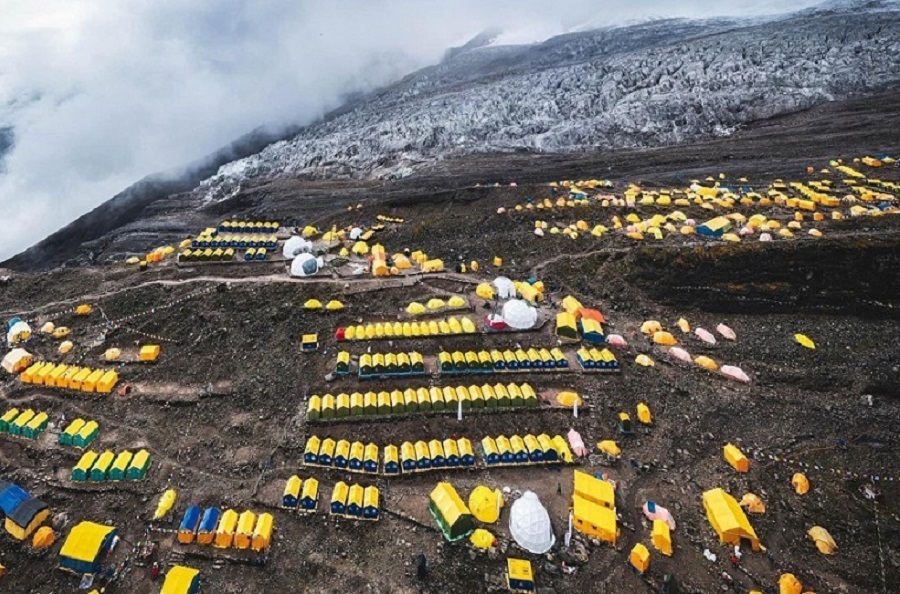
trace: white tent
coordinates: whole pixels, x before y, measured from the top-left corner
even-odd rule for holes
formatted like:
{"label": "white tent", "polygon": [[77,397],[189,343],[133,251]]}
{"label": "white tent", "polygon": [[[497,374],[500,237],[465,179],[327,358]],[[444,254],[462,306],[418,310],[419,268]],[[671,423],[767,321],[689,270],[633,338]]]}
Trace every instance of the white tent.
{"label": "white tent", "polygon": [[510,532],[517,544],[526,550],[534,554],[544,554],[554,545],[555,541],[548,513],[534,492],[525,491],[521,497],[513,503],[510,509]]}
{"label": "white tent", "polygon": [[290,272],[291,276],[300,277],[315,275],[324,264],[323,258],[316,258],[308,253],[302,253],[294,258],[291,264],[291,268]]}
{"label": "white tent", "polygon": [[537,309],[531,306],[524,300],[513,299],[506,302],[503,306],[502,313],[503,319],[509,327],[516,329],[523,330],[532,328],[537,323]]}
{"label": "white tent", "polygon": [[501,299],[512,298],[516,297],[516,292],[514,282],[506,277],[501,276],[494,279],[493,284],[497,291],[497,297]]}
{"label": "white tent", "polygon": [[11,374],[21,371],[26,362],[33,360],[33,358],[25,349],[17,348],[10,351],[2,360],[2,368]]}
{"label": "white tent", "polygon": [[31,336],[31,327],[24,321],[19,320],[11,325],[7,333],[7,342],[10,346],[29,339]]}
{"label": "white tent", "polygon": [[355,227],[351,229],[349,234],[349,238],[354,241],[358,240],[363,234],[363,230],[359,227]]}
{"label": "white tent", "polygon": [[286,240],[283,246],[283,254],[286,259],[290,259],[295,257],[301,253],[305,253],[312,252],[313,244],[299,236],[292,236]]}

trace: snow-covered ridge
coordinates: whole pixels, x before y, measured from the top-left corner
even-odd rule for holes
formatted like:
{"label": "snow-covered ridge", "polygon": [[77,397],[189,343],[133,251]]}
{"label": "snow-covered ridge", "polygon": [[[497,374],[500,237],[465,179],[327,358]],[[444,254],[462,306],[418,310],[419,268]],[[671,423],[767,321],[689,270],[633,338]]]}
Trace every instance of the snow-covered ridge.
{"label": "snow-covered ridge", "polygon": [[661,21],[628,27],[568,34],[531,46],[488,46],[458,53],[437,65],[417,72],[334,119],[307,128],[292,139],[270,145],[259,154],[227,164],[200,186],[209,201],[233,195],[247,178],[282,175],[308,178],[401,177],[436,159],[452,155],[517,150],[564,152],[670,144],[730,133],[742,124],[897,85],[900,73],[900,6],[895,2],[871,2],[871,9],[814,11],[768,21]]}

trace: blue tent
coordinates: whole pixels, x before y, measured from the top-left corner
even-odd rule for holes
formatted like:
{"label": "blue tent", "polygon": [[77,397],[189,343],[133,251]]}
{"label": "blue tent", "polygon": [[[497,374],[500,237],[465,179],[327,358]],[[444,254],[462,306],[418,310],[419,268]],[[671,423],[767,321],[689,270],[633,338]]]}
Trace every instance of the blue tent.
{"label": "blue tent", "polygon": [[0,494],[0,508],[5,516],[11,516],[22,502],[31,498],[31,495],[15,484],[9,484]]}
{"label": "blue tent", "polygon": [[200,523],[201,515],[201,508],[198,506],[190,506],[186,510],[179,528],[180,531],[196,532]]}
{"label": "blue tent", "polygon": [[199,530],[200,531],[213,533],[216,529],[221,515],[221,511],[217,507],[206,508],[200,523]]}

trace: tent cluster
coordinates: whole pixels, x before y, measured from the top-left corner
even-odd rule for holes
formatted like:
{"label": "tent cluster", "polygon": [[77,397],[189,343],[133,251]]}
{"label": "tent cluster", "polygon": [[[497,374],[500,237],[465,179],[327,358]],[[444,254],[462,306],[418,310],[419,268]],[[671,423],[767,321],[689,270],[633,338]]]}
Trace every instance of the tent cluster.
{"label": "tent cluster", "polygon": [[[524,301],[533,304],[543,301],[545,288],[544,283],[533,278],[526,281],[514,281],[504,276],[498,276],[490,283],[481,283],[476,288],[476,295],[481,298],[489,300],[496,299],[515,299],[519,297]],[[495,265],[499,267],[498,261],[502,262],[499,258],[495,258]]]}
{"label": "tent cluster", "polygon": [[99,434],[99,424],[93,420],[87,421],[81,418],[76,418],[66,426],[66,428],[59,434],[58,443],[64,446],[70,446],[83,449],[96,439]]}
{"label": "tent cluster", "polygon": [[60,567],[78,574],[96,574],[102,570],[101,557],[104,553],[110,550],[118,532],[115,527],[87,521],[82,521],[74,526],[64,542],[59,554],[59,563]]}
{"label": "tent cluster", "polygon": [[592,538],[605,541],[615,545],[619,534],[617,523],[615,500],[615,486],[609,481],[594,477],[586,473],[576,470],[574,474],[574,484],[572,506],[573,527],[580,532]]}
{"label": "tent cluster", "polygon": [[364,487],[358,484],[349,485],[341,480],[335,486],[331,498],[329,514],[359,520],[378,520],[380,516],[380,493],[376,486]]}
{"label": "tent cluster", "polygon": [[0,433],[7,433],[10,435],[22,437],[33,440],[38,438],[48,425],[49,418],[46,412],[36,412],[30,408],[21,411],[17,408],[13,408],[6,411],[0,419]]}
{"label": "tent cluster", "polygon": [[[380,377],[397,377],[423,375],[427,373],[423,356],[419,352],[413,351],[409,352],[389,353],[365,353],[360,356],[358,374],[360,379]],[[339,353],[337,368],[337,372],[341,374],[342,361]]]}
{"label": "tent cluster", "polygon": [[620,371],[619,363],[615,355],[608,348],[599,349],[582,347],[576,351],[576,359],[584,371],[596,371],[615,372]]}
{"label": "tent cluster", "polygon": [[316,436],[311,436],[307,441],[304,456],[304,464],[347,470],[353,472],[372,474],[377,474],[379,470],[379,448],[374,443],[364,444],[358,441],[352,442],[343,439],[338,441],[328,438],[321,440]]}
{"label": "tent cluster", "polygon": [[406,313],[412,316],[416,316],[448,310],[454,310],[465,309],[469,307],[468,301],[460,296],[454,295],[447,300],[436,298],[429,299],[425,304],[416,301],[409,303],[405,309]]}
{"label": "tent cluster", "polygon": [[502,351],[494,350],[441,352],[438,356],[439,369],[442,374],[483,373],[515,372],[560,369],[568,367],[568,360],[560,349],[531,348]]}
{"label": "tent cluster", "polygon": [[335,335],[337,340],[358,341],[385,339],[412,338],[466,334],[473,334],[477,332],[477,328],[470,318],[465,316],[459,318],[451,316],[445,319],[416,322],[383,322],[337,328]]}
{"label": "tent cluster", "polygon": [[232,261],[235,257],[236,249],[231,247],[224,248],[218,247],[216,248],[197,248],[193,250],[189,249],[185,249],[178,253],[178,262],[196,262],[219,261]]}
{"label": "tent cluster", "polygon": [[324,304],[319,299],[312,298],[304,302],[303,308],[308,311],[322,311],[333,312],[342,311],[346,306],[340,301],[333,299]]}
{"label": "tent cluster", "polygon": [[77,482],[91,481],[89,482],[121,481],[126,480],[135,481],[144,479],[151,463],[150,453],[145,448],[133,453],[127,450],[117,454],[109,450],[100,453],[90,450],[84,453],[77,464],[73,468],[71,474],[71,480]]}
{"label": "tent cluster", "polygon": [[399,217],[391,217],[384,215],[379,214],[375,217],[378,221],[391,223],[398,224],[403,224],[406,219]]}
{"label": "tent cluster", "polygon": [[442,387],[396,389],[391,391],[342,393],[335,396],[331,394],[310,396],[307,408],[307,420],[312,422],[337,418],[351,418],[398,415],[420,412],[444,411],[455,413],[460,406],[464,410],[483,408],[487,409],[512,408],[526,406],[535,407],[539,405],[536,391],[527,383],[517,384],[513,383],[505,384],[498,383],[494,385],[447,386]]}
{"label": "tent cluster", "polygon": [[229,221],[223,221],[214,229],[207,228],[201,235],[205,234],[210,236],[214,236],[220,233],[226,234],[230,233],[269,234],[274,234],[278,232],[280,228],[280,223],[276,221],[244,221],[233,220]]}
{"label": "tent cluster", "polygon": [[18,485],[0,479],[0,510],[5,518],[5,529],[12,537],[18,540],[24,540],[31,536],[49,516],[50,510],[46,503],[28,493]]}
{"label": "tent cluster", "polygon": [[260,235],[252,234],[235,235],[229,234],[219,235],[218,234],[211,236],[199,236],[191,242],[191,248],[195,249],[220,248],[220,249],[237,248],[243,249],[252,248],[260,248],[275,249],[278,243],[278,239],[276,235]]}
{"label": "tent cluster", "polygon": [[482,455],[487,466],[516,466],[540,464],[554,464],[562,462],[569,463],[573,462],[573,456],[568,444],[562,436],[558,435],[551,437],[546,434],[535,435],[528,434],[523,437],[518,435],[513,435],[508,438],[503,435],[497,437],[485,436],[481,441]]}
{"label": "tent cluster", "polygon": [[274,517],[268,513],[257,514],[249,510],[239,513],[232,509],[228,509],[223,512],[218,508],[211,507],[202,512],[200,506],[189,506],[185,512],[177,532],[177,541],[182,544],[212,545],[217,548],[251,549],[258,552],[268,550],[274,530]]}
{"label": "tent cluster", "polygon": [[50,362],[36,362],[20,374],[20,379],[23,384],[33,384],[85,392],[93,392],[105,394],[111,393],[118,380],[118,373],[114,370],[106,370],[57,364]]}
{"label": "tent cluster", "polygon": [[[318,506],[318,497],[319,483],[317,479],[309,477],[303,481],[299,476],[293,475],[286,482],[282,500],[282,507],[289,510],[295,510],[307,513],[315,512]],[[375,467],[377,471],[378,458],[377,446],[371,445],[375,447]]]}
{"label": "tent cluster", "polygon": [[[385,451],[385,459],[384,470],[385,474],[394,474],[395,463],[399,462],[399,470],[406,474],[412,474],[447,468],[457,468],[474,466],[475,458],[470,442],[466,437],[455,440],[451,439],[411,442],[407,441],[402,443],[399,449],[393,446],[386,446]],[[395,454],[400,457],[395,460]]]}

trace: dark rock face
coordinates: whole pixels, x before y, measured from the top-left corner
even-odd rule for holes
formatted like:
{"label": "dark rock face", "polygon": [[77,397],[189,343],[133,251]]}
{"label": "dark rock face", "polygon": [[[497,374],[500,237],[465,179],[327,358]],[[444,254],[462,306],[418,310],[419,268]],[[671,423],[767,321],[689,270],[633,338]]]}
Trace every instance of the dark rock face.
{"label": "dark rock face", "polygon": [[894,87],[900,82],[900,5],[875,2],[850,11],[839,6],[763,22],[721,20],[709,21],[661,21],[629,27],[564,35],[535,46],[485,47],[453,53],[442,63],[412,75],[339,116],[305,130],[290,140],[275,143],[256,155],[225,165],[201,186],[212,201],[234,194],[245,179],[281,175],[328,179],[405,177],[423,164],[451,155],[499,151],[564,152],[673,144],[729,134],[746,123],[807,109],[822,103]]}

